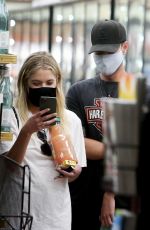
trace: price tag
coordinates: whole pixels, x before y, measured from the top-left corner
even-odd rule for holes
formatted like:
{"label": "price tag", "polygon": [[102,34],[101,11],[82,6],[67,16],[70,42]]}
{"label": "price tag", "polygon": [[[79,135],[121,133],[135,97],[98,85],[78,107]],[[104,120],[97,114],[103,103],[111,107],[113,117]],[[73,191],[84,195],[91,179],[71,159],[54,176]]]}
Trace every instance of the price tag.
{"label": "price tag", "polygon": [[0,141],[12,141],[13,139],[13,133],[9,132],[1,132],[0,135]]}

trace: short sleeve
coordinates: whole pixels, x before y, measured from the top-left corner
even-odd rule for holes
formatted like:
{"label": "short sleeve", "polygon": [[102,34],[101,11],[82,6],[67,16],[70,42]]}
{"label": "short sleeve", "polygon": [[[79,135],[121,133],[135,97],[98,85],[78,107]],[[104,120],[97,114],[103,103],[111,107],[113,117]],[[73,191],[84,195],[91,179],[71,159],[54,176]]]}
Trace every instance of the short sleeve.
{"label": "short sleeve", "polygon": [[68,109],[72,111],[81,119],[82,125],[84,128],[86,125],[86,119],[83,105],[84,103],[82,101],[82,93],[79,87],[78,82],[76,83],[70,87],[66,96],[66,104]]}
{"label": "short sleeve", "polygon": [[78,164],[82,167],[86,167],[86,158],[85,145],[83,131],[80,119],[78,117],[74,112],[70,111],[68,111],[70,120],[71,121],[70,124],[71,137],[72,141],[75,151],[78,162]]}

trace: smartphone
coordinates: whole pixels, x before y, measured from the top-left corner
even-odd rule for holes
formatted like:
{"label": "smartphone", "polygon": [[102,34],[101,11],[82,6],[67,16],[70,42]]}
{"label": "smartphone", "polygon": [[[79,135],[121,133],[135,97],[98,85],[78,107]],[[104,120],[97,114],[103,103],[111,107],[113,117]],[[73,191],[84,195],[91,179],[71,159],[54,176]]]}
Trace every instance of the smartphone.
{"label": "smartphone", "polygon": [[42,96],[41,95],[40,102],[40,110],[47,109],[45,108],[50,108],[50,110],[47,114],[57,113],[56,112],[56,97]]}

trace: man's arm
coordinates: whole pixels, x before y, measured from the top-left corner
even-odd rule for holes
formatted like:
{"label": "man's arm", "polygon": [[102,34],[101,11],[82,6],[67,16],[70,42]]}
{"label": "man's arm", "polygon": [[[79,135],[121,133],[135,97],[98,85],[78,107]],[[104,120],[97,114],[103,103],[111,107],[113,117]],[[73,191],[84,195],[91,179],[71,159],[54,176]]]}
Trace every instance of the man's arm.
{"label": "man's arm", "polygon": [[99,141],[87,138],[85,138],[85,146],[87,158],[91,160],[98,160],[103,159],[104,155],[105,147],[104,143],[100,142]]}
{"label": "man's arm", "polygon": [[109,192],[105,192],[103,197],[102,208],[101,206],[100,220],[103,227],[108,227],[112,226],[115,213],[115,195],[113,193]]}

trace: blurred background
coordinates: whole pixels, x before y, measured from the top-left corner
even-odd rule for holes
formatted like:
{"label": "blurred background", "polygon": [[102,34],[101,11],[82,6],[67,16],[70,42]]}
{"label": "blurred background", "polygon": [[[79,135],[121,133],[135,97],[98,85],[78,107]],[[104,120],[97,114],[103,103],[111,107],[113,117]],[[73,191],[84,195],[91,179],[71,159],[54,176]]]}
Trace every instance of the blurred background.
{"label": "blurred background", "polygon": [[93,77],[95,65],[92,56],[87,54],[91,45],[90,36],[91,28],[98,20],[105,19],[115,19],[122,23],[126,27],[129,44],[129,48],[125,63],[127,71],[132,72],[141,72],[146,76],[148,84],[150,84],[150,4],[150,0],[79,0],[19,0],[6,0],[6,2],[10,16],[10,44],[9,53],[17,54],[17,64],[12,66],[12,76],[16,78],[18,71],[26,57],[33,52],[41,50],[50,51],[61,66],[64,78],[64,88],[66,93],[71,84],[79,80]]}

